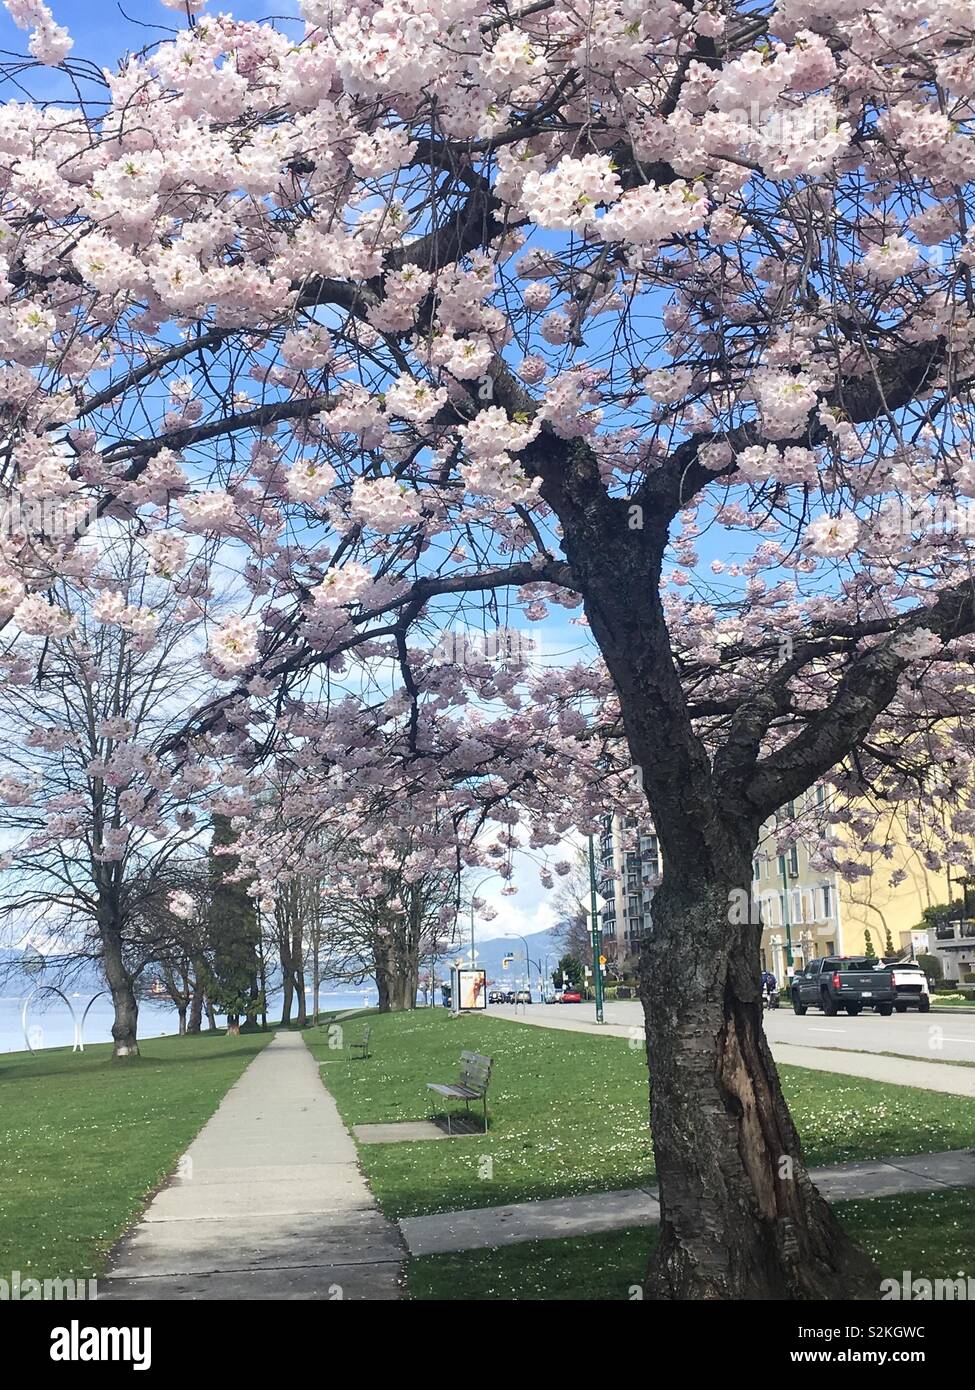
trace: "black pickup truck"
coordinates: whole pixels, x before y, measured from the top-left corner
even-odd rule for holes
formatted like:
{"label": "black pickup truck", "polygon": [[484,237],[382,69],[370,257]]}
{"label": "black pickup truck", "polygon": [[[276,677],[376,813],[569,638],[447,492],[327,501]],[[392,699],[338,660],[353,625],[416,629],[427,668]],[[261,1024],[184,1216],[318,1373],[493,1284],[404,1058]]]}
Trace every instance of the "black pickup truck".
{"label": "black pickup truck", "polygon": [[809,1007],[820,1008],[828,1016],[834,1016],[843,1008],[850,1016],[858,1014],[863,1008],[874,1008],[883,1016],[892,1015],[896,995],[891,968],[869,957],[828,957],[811,960],[793,979],[791,989],[794,1012],[803,1016]]}

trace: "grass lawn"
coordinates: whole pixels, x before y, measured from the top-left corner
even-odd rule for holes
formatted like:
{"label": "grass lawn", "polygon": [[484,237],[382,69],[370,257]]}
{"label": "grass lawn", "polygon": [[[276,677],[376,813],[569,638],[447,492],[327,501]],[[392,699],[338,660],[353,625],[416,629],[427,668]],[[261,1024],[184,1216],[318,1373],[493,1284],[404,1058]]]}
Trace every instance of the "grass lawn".
{"label": "grass lawn", "polygon": [[[655,1228],[638,1228],[597,1236],[529,1242],[495,1249],[413,1258],[407,1268],[407,1296],[420,1300],[518,1300],[603,1301],[632,1299],[657,1236]],[[911,1270],[913,1278],[952,1278],[975,1269],[975,1190],[959,1190],[840,1203],[836,1209],[847,1229],[875,1258],[883,1276],[901,1280],[903,1270]]]}
{"label": "grass lawn", "polygon": [[0,1226],[0,1272],[17,1270],[43,1278],[86,1278],[101,1270],[108,1251],[213,1112],[228,1089],[273,1035],[269,1032],[230,1038],[221,1034],[151,1039],[140,1043],[141,1057],[113,1062],[110,1044],[90,1046],[81,1056],[64,1049],[0,1055]]}
{"label": "grass lawn", "polygon": [[[625,1039],[534,1027],[468,1013],[453,1020],[443,1008],[371,1017],[371,1059],[349,1062],[329,1046],[325,1029],[304,1034],[347,1125],[426,1118],[440,1100],[424,1088],[427,1081],[454,1081],[462,1048],[493,1055],[495,1063],[489,1098],[492,1123],[488,1134],[450,1140],[361,1146],[361,1164],[386,1214],[396,1217],[643,1185],[653,1180],[645,1057]],[[975,1144],[975,1100],[792,1067],[781,1068],[783,1083],[811,1165],[961,1148]],[[362,1030],[355,1019],[348,1025],[352,1038]]]}

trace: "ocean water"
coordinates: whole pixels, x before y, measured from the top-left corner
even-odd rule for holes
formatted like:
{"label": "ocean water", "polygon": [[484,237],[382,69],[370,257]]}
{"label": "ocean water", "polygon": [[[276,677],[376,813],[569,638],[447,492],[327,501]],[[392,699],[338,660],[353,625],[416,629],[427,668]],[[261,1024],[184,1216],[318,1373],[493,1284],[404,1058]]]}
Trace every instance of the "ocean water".
{"label": "ocean water", "polygon": [[[72,1045],[74,1040],[74,1024],[65,1002],[55,996],[33,1001],[27,1019],[31,1045],[35,1051]],[[0,1053],[27,1050],[22,1021],[24,997],[0,997]],[[145,1039],[178,1032],[178,1014],[170,1004],[165,1002],[140,1002],[138,1036]],[[84,1044],[111,1042],[111,1029],[114,1015],[110,1000],[102,997],[93,1003],[85,1021]],[[364,990],[351,992],[320,992],[319,1007],[323,1011],[374,1007],[377,1001],[376,991]],[[92,995],[87,993],[75,995],[66,991],[79,1022]],[[280,1018],[280,999],[272,996],[269,1002],[269,1024]],[[218,1016],[218,1025],[226,1021]]]}

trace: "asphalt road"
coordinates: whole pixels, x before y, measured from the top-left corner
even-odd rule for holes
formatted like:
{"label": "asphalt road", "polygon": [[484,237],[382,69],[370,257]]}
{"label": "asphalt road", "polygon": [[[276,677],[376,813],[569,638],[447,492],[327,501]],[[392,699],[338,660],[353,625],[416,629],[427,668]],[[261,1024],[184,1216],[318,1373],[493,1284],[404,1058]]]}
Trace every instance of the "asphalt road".
{"label": "asphalt road", "polygon": [[[940,1012],[923,1015],[913,1011],[885,1018],[867,1011],[854,1018],[841,1014],[831,1019],[812,1009],[803,1017],[796,1016],[788,1005],[764,1015],[769,1042],[800,1046],[895,1054],[945,1062],[975,1062],[975,1014]],[[551,1016],[551,1026],[574,1028],[594,1022],[594,1004],[570,1005],[491,1006],[487,1012],[509,1017],[531,1015],[540,1022],[539,1015]],[[614,1030],[643,1031],[643,1010],[638,1002],[620,1001],[605,1004],[605,1020]]]}

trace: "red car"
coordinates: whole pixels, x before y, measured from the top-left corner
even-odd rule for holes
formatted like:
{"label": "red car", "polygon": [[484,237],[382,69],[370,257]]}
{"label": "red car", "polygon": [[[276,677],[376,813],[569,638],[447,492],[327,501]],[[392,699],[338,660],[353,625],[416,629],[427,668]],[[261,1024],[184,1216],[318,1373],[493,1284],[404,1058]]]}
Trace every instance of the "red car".
{"label": "red car", "polygon": [[562,1004],[578,1003],[582,1003],[582,996],[578,991],[568,990],[562,993],[561,1000]]}

